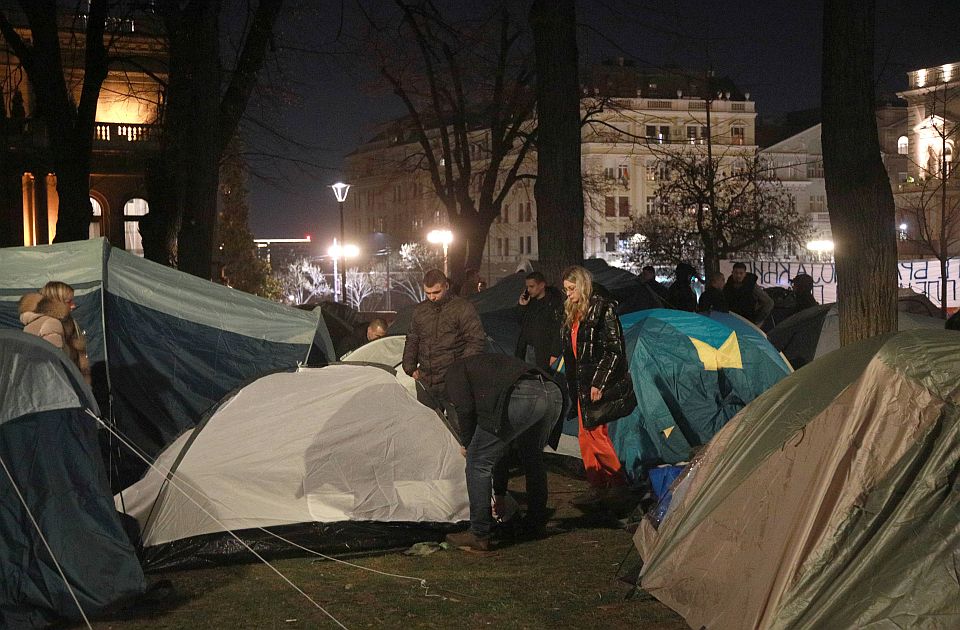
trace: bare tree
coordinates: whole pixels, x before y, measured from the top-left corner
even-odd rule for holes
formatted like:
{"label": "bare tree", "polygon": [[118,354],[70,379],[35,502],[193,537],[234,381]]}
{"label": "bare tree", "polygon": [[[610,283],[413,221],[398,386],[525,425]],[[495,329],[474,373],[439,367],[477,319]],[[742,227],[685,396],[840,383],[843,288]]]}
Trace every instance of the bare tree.
{"label": "bare tree", "polygon": [[932,137],[924,163],[916,163],[919,179],[909,178],[900,188],[898,211],[903,219],[908,219],[908,229],[901,232],[901,238],[913,244],[920,250],[932,254],[939,261],[941,282],[939,288],[941,315],[947,317],[948,274],[947,269],[951,255],[955,254],[960,243],[960,192],[953,162],[956,141],[960,134],[960,126],[950,121],[952,117],[949,111],[957,99],[956,87],[951,94],[945,82],[942,91],[935,85],[926,96],[929,114],[923,122],[921,132]]}
{"label": "bare tree", "polygon": [[30,81],[37,103],[37,112],[44,123],[49,140],[50,168],[56,173],[59,204],[55,241],[60,242],[87,239],[92,215],[89,193],[90,166],[97,104],[101,87],[108,74],[108,44],[105,40],[108,15],[108,0],[89,0],[87,13],[74,15],[74,24],[83,24],[84,51],[82,65],[82,82],[77,99],[70,81],[75,75],[65,62],[60,40],[62,11],[54,0],[19,0],[18,4],[26,19],[30,30],[29,42],[22,38],[4,10],[0,10],[0,33],[20,61]]}
{"label": "bare tree", "polygon": [[378,71],[407,110],[407,117],[401,124],[420,150],[404,158],[399,167],[426,173],[456,235],[449,253],[449,268],[456,281],[467,267],[480,267],[489,228],[515,183],[528,176],[522,169],[536,134],[532,120],[535,104],[530,85],[532,74],[527,54],[521,47],[522,35],[505,6],[492,19],[459,26],[445,19],[432,2],[413,3],[395,0],[400,10],[403,27],[395,39],[377,41]]}
{"label": "bare tree", "polygon": [[580,89],[578,78],[578,56],[576,36],[576,8],[574,0],[533,0],[529,19],[535,43],[537,110],[539,125],[537,153],[538,171],[534,192],[537,204],[539,261],[546,276],[557,280],[565,265],[583,263],[584,213],[583,189],[581,178],[581,144]]}
{"label": "bare tree", "polygon": [[304,258],[292,263],[278,275],[277,279],[281,287],[283,297],[297,304],[306,304],[331,295],[333,291],[320,266]]}
{"label": "bare tree", "polygon": [[822,138],[825,181],[835,252],[841,345],[845,345],[883,333],[897,330],[896,246],[894,202],[887,173],[882,162],[875,113],[875,94],[873,76],[875,57],[875,0],[825,0],[823,17],[824,35],[822,77]]}
{"label": "bare tree", "polygon": [[236,131],[272,41],[274,26],[283,0],[260,0],[245,24],[243,43],[228,74],[221,70],[221,16],[225,3],[202,0],[185,0],[181,2],[164,2],[157,5],[169,39],[169,71],[161,117],[160,151],[148,174],[148,186],[151,196],[150,212],[141,222],[145,256],[166,264],[174,264],[180,269],[201,277],[210,277],[216,222],[216,197],[220,159]]}
{"label": "bare tree", "polygon": [[719,261],[735,255],[769,255],[785,247],[802,247],[809,230],[809,221],[798,213],[793,198],[786,190],[775,173],[775,169],[761,153],[708,156],[703,147],[679,145],[672,149],[660,144],[656,150],[658,170],[666,176],[658,190],[658,206],[652,214],[639,217],[633,225],[638,238],[631,241],[633,262],[642,262],[642,258],[660,263],[694,262],[702,259],[706,275],[719,271]]}
{"label": "bare tree", "polygon": [[347,271],[346,278],[346,289],[345,293],[347,303],[359,312],[365,300],[376,295],[378,291],[376,283],[376,279],[370,271],[362,271],[357,267],[352,267]]}

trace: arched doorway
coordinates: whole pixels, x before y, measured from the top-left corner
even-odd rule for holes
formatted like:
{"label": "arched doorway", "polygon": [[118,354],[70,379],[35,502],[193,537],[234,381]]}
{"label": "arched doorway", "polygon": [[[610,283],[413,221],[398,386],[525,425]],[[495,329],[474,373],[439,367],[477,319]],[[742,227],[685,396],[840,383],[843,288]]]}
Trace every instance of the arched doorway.
{"label": "arched doorway", "polygon": [[95,197],[91,196],[90,201],[92,208],[92,215],[89,227],[89,238],[91,239],[98,238],[103,235],[103,208],[100,202]]}

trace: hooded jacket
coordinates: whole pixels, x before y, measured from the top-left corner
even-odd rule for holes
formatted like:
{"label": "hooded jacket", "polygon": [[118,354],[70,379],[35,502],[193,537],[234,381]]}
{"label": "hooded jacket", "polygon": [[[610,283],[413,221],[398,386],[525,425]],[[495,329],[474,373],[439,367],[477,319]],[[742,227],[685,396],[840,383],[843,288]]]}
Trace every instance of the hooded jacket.
{"label": "hooded jacket", "polygon": [[[571,399],[579,400],[583,423],[586,428],[593,428],[628,415],[637,405],[631,377],[628,370],[622,327],[616,313],[617,302],[601,295],[595,291],[590,300],[587,312],[578,327],[576,353],[573,352],[571,330],[564,325],[563,332],[563,353],[566,373]],[[590,400],[590,387],[597,387],[602,393],[601,399],[595,403]]]}
{"label": "hooded jacket", "polygon": [[414,307],[411,323],[406,337],[403,355],[402,368],[410,376],[419,368],[421,375],[420,380],[429,390],[443,387],[445,373],[450,366],[459,359],[481,353],[485,350],[486,336],[479,317],[473,304],[462,298],[453,296],[448,292],[441,300],[434,302],[426,300]]}
{"label": "hooded jacket", "polygon": [[60,301],[44,297],[39,293],[30,293],[21,297],[18,308],[21,322],[24,326],[24,332],[38,336],[63,350],[80,370],[85,380],[90,383],[90,371],[84,335],[71,315],[70,306]]}

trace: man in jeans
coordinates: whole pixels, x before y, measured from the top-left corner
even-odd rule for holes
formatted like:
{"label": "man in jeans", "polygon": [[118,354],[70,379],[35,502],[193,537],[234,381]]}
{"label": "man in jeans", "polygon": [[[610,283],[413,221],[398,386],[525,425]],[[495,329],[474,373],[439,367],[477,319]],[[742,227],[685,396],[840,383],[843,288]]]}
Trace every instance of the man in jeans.
{"label": "man in jeans", "polygon": [[447,397],[456,412],[460,432],[461,452],[466,456],[466,476],[470,507],[470,531],[448,535],[446,541],[458,547],[479,550],[489,550],[493,517],[491,507],[492,477],[496,464],[514,443],[526,475],[528,508],[524,523],[528,534],[538,535],[543,532],[547,519],[547,480],[542,451],[553,428],[564,416],[566,404],[561,388],[548,373],[507,355],[488,353],[462,359],[448,369],[445,382]]}

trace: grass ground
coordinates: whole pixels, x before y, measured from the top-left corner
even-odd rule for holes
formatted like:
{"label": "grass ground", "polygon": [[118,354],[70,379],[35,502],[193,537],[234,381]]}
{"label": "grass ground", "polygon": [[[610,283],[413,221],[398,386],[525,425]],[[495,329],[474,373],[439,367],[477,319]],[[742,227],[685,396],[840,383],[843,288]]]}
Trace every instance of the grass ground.
{"label": "grass ground", "polygon": [[[427,590],[414,581],[388,577],[319,559],[303,558],[275,561],[274,566],[349,628],[383,627],[396,628],[633,628],[670,629],[687,628],[681,618],[648,595],[616,579],[618,567],[633,546],[630,536],[608,515],[585,516],[566,503],[585,488],[584,482],[551,472],[551,504],[557,508],[556,522],[564,531],[541,540],[501,546],[485,556],[447,549],[421,557],[390,553],[353,560],[356,564],[380,571],[426,579]],[[166,579],[173,584],[173,594],[158,602],[141,606],[118,617],[93,623],[97,629],[250,628],[266,629],[329,628],[338,627],[262,563],[150,575],[152,579]]]}

